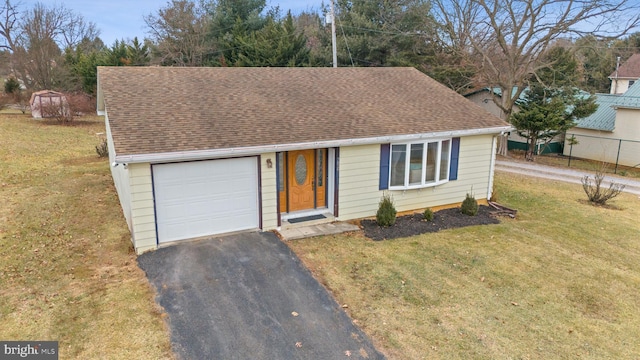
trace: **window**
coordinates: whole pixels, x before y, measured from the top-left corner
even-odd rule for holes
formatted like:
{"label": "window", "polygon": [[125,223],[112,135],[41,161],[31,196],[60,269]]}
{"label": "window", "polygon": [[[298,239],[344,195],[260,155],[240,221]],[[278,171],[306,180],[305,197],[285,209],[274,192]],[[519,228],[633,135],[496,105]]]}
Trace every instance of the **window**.
{"label": "window", "polygon": [[431,186],[443,183],[449,180],[449,175],[451,159],[451,139],[434,141],[404,144],[391,144],[391,150],[389,168],[389,188],[415,188]]}
{"label": "window", "polygon": [[630,80],[629,83],[628,87],[629,86],[630,87],[636,82],[634,80]]}

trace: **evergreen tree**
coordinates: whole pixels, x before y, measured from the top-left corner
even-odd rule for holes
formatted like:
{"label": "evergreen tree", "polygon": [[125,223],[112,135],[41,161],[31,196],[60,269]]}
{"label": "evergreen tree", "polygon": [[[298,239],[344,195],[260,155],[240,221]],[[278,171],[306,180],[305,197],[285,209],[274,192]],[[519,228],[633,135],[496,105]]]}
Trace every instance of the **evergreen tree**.
{"label": "evergreen tree", "polygon": [[516,127],[518,135],[527,139],[528,146],[525,159],[532,162],[535,158],[538,140],[543,140],[547,144],[557,135],[562,134],[575,125],[575,119],[587,117],[597,110],[594,97],[571,87],[551,89],[539,83],[532,83],[525,91],[524,97],[516,102],[520,111],[513,113],[510,118],[512,125]]}

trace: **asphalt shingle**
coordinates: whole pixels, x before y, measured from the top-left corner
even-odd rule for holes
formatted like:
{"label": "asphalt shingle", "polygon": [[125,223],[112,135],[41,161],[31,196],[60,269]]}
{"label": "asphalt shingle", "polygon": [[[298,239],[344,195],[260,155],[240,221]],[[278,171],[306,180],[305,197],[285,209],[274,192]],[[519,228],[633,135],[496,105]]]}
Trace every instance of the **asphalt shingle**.
{"label": "asphalt shingle", "polygon": [[117,155],[126,155],[164,153],[339,140],[501,127],[508,125],[482,108],[413,68],[203,68],[151,67],[99,67],[98,72],[100,92],[104,101]]}
{"label": "asphalt shingle", "polygon": [[640,53],[638,54],[634,54],[622,64],[620,65],[616,75],[616,71],[612,72],[609,78],[616,78],[616,76],[620,78],[640,79]]}

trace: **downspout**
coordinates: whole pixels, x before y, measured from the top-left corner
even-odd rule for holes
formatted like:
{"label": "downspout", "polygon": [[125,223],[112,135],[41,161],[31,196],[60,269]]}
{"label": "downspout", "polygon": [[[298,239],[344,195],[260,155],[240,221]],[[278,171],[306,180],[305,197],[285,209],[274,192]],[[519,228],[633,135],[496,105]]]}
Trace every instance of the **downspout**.
{"label": "downspout", "polygon": [[618,78],[618,74],[620,62],[620,56],[618,56],[617,59],[615,75],[615,80],[614,93],[612,94],[617,95],[618,83],[619,82]]}
{"label": "downspout", "polygon": [[490,201],[492,196],[493,190],[494,179],[495,167],[497,151],[497,140],[498,136],[503,136],[505,132],[504,131],[497,135],[492,136],[492,153],[490,165],[489,181],[487,193],[487,201]]}

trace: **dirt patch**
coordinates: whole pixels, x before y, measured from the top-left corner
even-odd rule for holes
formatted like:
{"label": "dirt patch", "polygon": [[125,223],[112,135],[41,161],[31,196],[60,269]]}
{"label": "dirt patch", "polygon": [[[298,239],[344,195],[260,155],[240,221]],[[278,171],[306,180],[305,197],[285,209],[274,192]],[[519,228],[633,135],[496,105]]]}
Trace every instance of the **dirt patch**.
{"label": "dirt patch", "polygon": [[407,237],[447,229],[478,225],[497,224],[501,222],[491,214],[492,209],[487,206],[480,206],[477,216],[469,216],[461,213],[459,208],[454,208],[442,210],[435,212],[433,220],[429,222],[424,220],[422,213],[403,216],[398,217],[394,225],[389,227],[382,227],[378,226],[375,220],[362,220],[361,225],[364,230],[365,236],[377,241],[381,240]]}

